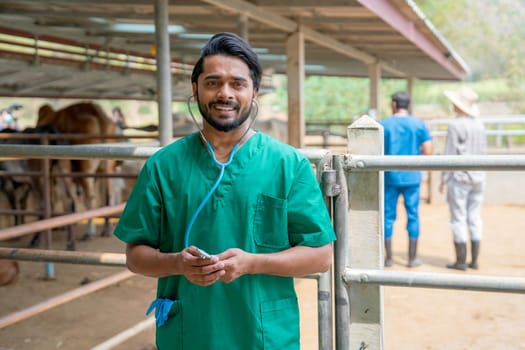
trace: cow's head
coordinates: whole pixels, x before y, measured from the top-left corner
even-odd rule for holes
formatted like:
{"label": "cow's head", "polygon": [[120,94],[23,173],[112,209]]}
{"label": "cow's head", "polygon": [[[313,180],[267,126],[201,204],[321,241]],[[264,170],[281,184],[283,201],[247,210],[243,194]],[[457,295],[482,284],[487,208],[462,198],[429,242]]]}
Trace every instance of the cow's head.
{"label": "cow's head", "polygon": [[46,125],[51,125],[55,115],[55,112],[51,106],[47,104],[45,104],[39,108],[37,126]]}

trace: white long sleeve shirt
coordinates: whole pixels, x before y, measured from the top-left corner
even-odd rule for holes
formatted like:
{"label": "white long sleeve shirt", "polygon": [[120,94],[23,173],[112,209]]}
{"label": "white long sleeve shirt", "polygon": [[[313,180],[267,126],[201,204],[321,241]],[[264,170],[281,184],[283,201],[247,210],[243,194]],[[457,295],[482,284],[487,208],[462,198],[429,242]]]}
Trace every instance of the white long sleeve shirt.
{"label": "white long sleeve shirt", "polygon": [[[446,138],[445,151],[444,155],[479,155],[486,154],[486,135],[483,122],[477,118],[469,116],[458,116],[449,124]],[[441,177],[441,183],[444,184],[452,177],[458,182],[471,183],[479,183],[485,180],[485,171],[444,171]]]}

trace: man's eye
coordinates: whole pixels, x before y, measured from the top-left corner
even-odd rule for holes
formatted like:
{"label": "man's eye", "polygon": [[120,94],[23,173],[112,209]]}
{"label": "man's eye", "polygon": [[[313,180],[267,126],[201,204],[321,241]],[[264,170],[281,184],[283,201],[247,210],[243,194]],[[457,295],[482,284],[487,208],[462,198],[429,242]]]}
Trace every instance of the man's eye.
{"label": "man's eye", "polygon": [[218,85],[219,84],[215,81],[207,81],[206,85],[209,87],[214,87]]}

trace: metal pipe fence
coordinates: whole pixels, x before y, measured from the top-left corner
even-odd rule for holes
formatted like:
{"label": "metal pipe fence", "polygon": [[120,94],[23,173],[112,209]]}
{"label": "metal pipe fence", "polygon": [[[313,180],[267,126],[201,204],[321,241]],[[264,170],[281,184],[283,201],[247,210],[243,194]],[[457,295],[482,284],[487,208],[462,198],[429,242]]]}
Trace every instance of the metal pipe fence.
{"label": "metal pipe fence", "polygon": [[464,290],[491,292],[525,294],[525,278],[515,277],[476,275],[466,275],[420,272],[416,273],[400,271],[386,271],[370,269],[358,269],[346,268],[343,274],[343,279],[347,285],[356,284],[411,287]]}
{"label": "metal pipe fence", "polygon": [[[481,121],[485,124],[525,124],[525,115],[521,114],[517,114],[515,115],[507,115],[487,116],[483,116],[477,118]],[[444,125],[448,125],[451,121],[455,119],[455,117],[449,117],[447,118],[433,118],[427,121],[431,126]]]}
{"label": "metal pipe fence", "polygon": [[395,156],[373,155],[349,155],[344,162],[345,170],[351,171],[362,172],[401,170],[485,170],[492,171],[496,170],[513,171],[525,170],[525,155],[468,155],[462,156],[458,155],[416,156]]}
{"label": "metal pipe fence", "polygon": [[[503,141],[505,137],[516,137],[525,136],[525,128],[517,129],[512,129],[517,125],[525,126],[525,115],[511,115],[483,116],[478,118],[486,125],[486,135],[492,139],[496,138],[495,146],[500,147],[503,145]],[[338,131],[333,131],[333,126],[339,130],[346,128],[348,126],[347,122],[341,121],[318,121],[307,121],[307,135],[322,135],[322,142],[308,142],[308,146],[313,147],[334,148],[346,148],[346,143],[340,140],[338,141],[330,140],[330,136],[336,136],[340,138],[347,138]],[[431,135],[437,138],[443,138],[446,134],[446,128],[451,121],[454,120],[454,117],[440,118],[434,118],[424,119],[430,129]]]}
{"label": "metal pipe fence", "polygon": [[[157,151],[160,147],[147,146],[119,145],[96,144],[67,146],[61,145],[16,145],[0,144],[0,156],[7,158],[20,158],[43,159],[47,158],[52,159],[99,159],[120,160],[147,159]],[[300,151],[312,162],[316,163],[327,158],[332,152],[322,149],[301,149]]]}
{"label": "metal pipe fence", "polygon": [[[487,139],[495,143],[489,142],[489,152],[492,152],[503,147],[508,151],[516,146],[511,144],[511,140],[518,140],[518,136],[522,138],[520,141],[522,144],[525,133],[525,115],[501,115],[497,116],[482,116],[478,118],[485,126]],[[438,145],[440,141],[443,141],[446,135],[446,129],[448,125],[455,117],[451,117],[449,118],[436,118],[426,121],[429,125],[431,134],[435,139],[435,145]],[[518,125],[522,129],[515,129]]]}
{"label": "metal pipe fence", "polygon": [[53,159],[117,159],[121,160],[142,159],[146,159],[155,153],[160,147],[124,146],[110,146],[101,144],[91,145],[79,145],[71,146],[53,145],[49,146],[37,145],[12,145],[0,144],[0,154],[4,157],[40,159],[46,158]]}
{"label": "metal pipe fence", "polygon": [[[498,137],[505,136],[525,136],[525,129],[502,130],[490,130],[490,129],[485,131],[486,136],[494,136]],[[442,130],[436,130],[431,132],[431,135],[434,136],[442,137],[446,136],[447,132],[448,131]]]}
{"label": "metal pipe fence", "polygon": [[105,217],[119,214],[124,210],[125,203],[113,206],[108,206],[81,212],[59,216],[16,226],[5,228],[0,230],[0,241],[20,237],[29,234],[43,231],[58,227],[62,227],[67,225],[76,223],[83,220],[91,219],[97,217]]}
{"label": "metal pipe fence", "polygon": [[100,266],[126,267],[126,256],[122,253],[109,253],[105,252],[101,253],[93,252],[84,252],[56,250],[35,249],[15,248],[8,248],[0,247],[0,258],[23,261],[67,263],[74,264],[82,264]]}
{"label": "metal pipe fence", "polygon": [[[383,349],[383,315],[382,286],[397,286],[513,293],[525,293],[525,279],[505,276],[462,275],[410,272],[382,271],[383,254],[382,201],[383,185],[381,172],[391,170],[493,170],[516,171],[525,170],[525,155],[435,156],[382,156],[381,126],[372,120],[360,120],[349,134],[348,154],[333,156],[325,150],[302,150],[316,166],[319,175],[328,170],[335,172],[335,183],[321,185],[328,196],[327,202],[332,211],[334,226],[338,239],[334,247],[334,279],[332,283],[329,275],[309,276],[318,280],[319,325],[319,349],[332,349],[332,331],[335,335],[335,349],[358,348],[362,345],[379,349]],[[0,154],[11,157],[56,158],[91,159],[144,159],[156,153],[157,147],[124,146],[114,147],[101,145],[87,146],[54,146],[0,145]],[[15,253],[0,249],[0,258],[7,256],[29,258],[29,252],[22,251]],[[95,255],[85,258],[95,264],[99,263],[100,256]],[[331,311],[334,310],[335,330],[331,328]],[[44,254],[30,259],[45,259]],[[116,258],[116,264],[123,263]],[[371,313],[362,310],[376,310]]]}
{"label": "metal pipe fence", "polygon": [[[99,144],[67,146],[57,145],[12,145],[0,144],[0,154],[4,157],[41,159],[45,160],[52,159],[146,159],[156,152],[160,147],[149,147]],[[50,250],[0,248],[0,259],[6,259],[81,264],[115,266],[125,266],[125,255],[110,253],[85,253]],[[13,238],[47,229],[58,227],[88,218],[118,214],[123,210],[125,203],[115,206],[96,209],[80,213],[71,214],[30,223],[0,230],[0,240]],[[332,273],[330,271],[325,273],[306,276],[302,278],[317,280],[318,300],[318,340],[320,349],[331,349],[333,336],[332,313]],[[302,149],[303,153],[315,167],[318,179],[323,181],[323,171],[331,169],[332,156],[330,151],[317,149]],[[46,310],[51,307],[47,301],[44,307],[35,306],[17,313],[6,316],[3,324],[6,326]],[[55,305],[59,305],[63,302],[50,301]],[[325,189],[334,183],[321,186]],[[330,203],[331,199],[327,197],[326,202]],[[16,314],[23,314],[22,318]]]}
{"label": "metal pipe fence", "polygon": [[[413,156],[356,155],[348,154],[343,161],[345,170],[351,171],[404,170],[457,170],[461,169],[472,170],[525,170],[525,155],[467,155],[463,156],[445,155]],[[0,154],[5,157],[24,158],[30,157],[37,159],[49,158],[54,159],[146,159],[155,153],[160,148],[156,147],[128,146],[111,147],[106,145],[99,144],[95,145],[61,146],[17,145],[0,145]],[[330,153],[325,150],[311,149],[300,150],[314,163],[325,159]]]}
{"label": "metal pipe fence", "polygon": [[[383,319],[383,286],[397,286],[516,293],[525,294],[525,279],[505,276],[457,275],[448,273],[436,274],[413,272],[383,271],[383,242],[383,198],[384,188],[382,171],[393,170],[490,170],[518,171],[525,169],[525,155],[427,156],[383,156],[383,131],[381,125],[365,115],[348,128],[348,153],[342,161],[349,194],[349,203],[346,209],[350,223],[341,229],[348,238],[335,244],[343,244],[350,258],[347,264],[338,268],[343,270],[339,276],[344,280],[346,292],[350,297],[349,309],[352,316],[350,322],[344,325],[336,324],[337,330],[343,329],[343,333],[336,333],[337,343],[350,343],[350,348],[361,349],[367,348],[384,349]],[[336,287],[335,292],[336,301],[340,296],[340,292]],[[371,231],[371,226],[376,228]]]}

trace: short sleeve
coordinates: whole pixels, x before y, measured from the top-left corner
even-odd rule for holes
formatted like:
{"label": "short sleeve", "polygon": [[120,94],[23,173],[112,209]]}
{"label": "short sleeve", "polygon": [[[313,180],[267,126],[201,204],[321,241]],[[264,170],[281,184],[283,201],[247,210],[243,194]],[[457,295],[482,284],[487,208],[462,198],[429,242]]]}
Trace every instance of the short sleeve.
{"label": "short sleeve", "polygon": [[290,192],[288,196],[288,229],[290,242],[294,246],[298,245],[309,246],[321,246],[329,243],[335,240],[335,235],[330,218],[319,186],[310,163],[305,157],[298,165],[295,178],[292,184]]}
{"label": "short sleeve", "polygon": [[158,179],[155,173],[152,163],[146,162],[138,177],[121,216],[115,230],[115,236],[127,243],[143,243],[157,248],[159,244],[159,236],[162,213],[162,202],[160,192],[158,188]]}
{"label": "short sleeve", "polygon": [[422,123],[421,121],[421,126],[419,135],[420,141],[420,143],[423,143],[432,140],[432,137],[428,128],[423,121]]}

